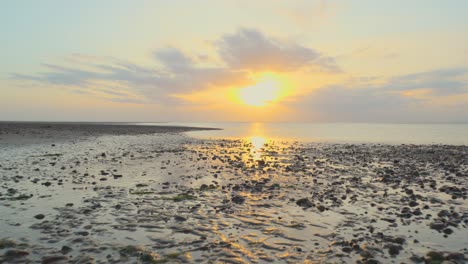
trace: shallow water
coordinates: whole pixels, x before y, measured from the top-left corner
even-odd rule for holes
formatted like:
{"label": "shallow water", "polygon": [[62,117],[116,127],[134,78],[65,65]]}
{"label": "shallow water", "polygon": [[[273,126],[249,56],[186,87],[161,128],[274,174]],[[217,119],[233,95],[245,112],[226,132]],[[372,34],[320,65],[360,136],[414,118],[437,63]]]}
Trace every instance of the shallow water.
{"label": "shallow water", "polygon": [[172,125],[221,128],[224,130],[200,131],[187,132],[187,134],[193,137],[206,139],[211,138],[217,139],[226,138],[232,139],[245,138],[262,138],[265,140],[281,140],[311,142],[352,143],[373,143],[396,144],[435,144],[468,145],[468,124],[379,124],[357,123],[133,123],[137,125]]}

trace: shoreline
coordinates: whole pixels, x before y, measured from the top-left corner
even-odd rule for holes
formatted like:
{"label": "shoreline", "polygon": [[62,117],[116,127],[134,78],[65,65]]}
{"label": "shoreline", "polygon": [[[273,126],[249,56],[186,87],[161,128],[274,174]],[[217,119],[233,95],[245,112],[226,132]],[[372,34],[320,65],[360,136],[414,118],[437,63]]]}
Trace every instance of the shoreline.
{"label": "shoreline", "polygon": [[222,130],[217,128],[174,126],[141,126],[121,124],[121,125],[106,123],[108,124],[98,123],[81,123],[47,122],[0,122],[0,146],[23,146],[31,144],[54,144],[60,142],[85,140],[90,137],[97,137],[107,135],[135,135],[154,134],[177,133],[193,131],[214,130]]}
{"label": "shoreline", "polygon": [[81,122],[0,122],[0,135],[19,132],[27,132],[27,130],[34,130],[41,129],[51,131],[63,131],[84,132],[100,134],[139,134],[154,133],[177,132],[181,132],[203,130],[223,130],[219,128],[198,127],[182,126],[155,126],[133,125],[125,123],[118,124],[116,123],[103,123]]}

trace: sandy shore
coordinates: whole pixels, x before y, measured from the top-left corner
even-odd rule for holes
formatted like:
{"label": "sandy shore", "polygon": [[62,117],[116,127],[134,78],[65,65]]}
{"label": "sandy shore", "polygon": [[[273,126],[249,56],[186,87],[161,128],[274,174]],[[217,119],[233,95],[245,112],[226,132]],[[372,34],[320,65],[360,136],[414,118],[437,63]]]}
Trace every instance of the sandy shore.
{"label": "sandy shore", "polygon": [[105,128],[87,125],[35,124],[20,124],[8,125],[0,123],[0,262],[17,263],[180,263],[194,262],[215,263],[399,263],[466,263],[468,251],[468,209],[466,199],[468,168],[468,146],[420,145],[366,145],[276,142],[269,142],[259,150],[248,140],[200,140],[191,138],[179,133],[193,128],[113,126]]}

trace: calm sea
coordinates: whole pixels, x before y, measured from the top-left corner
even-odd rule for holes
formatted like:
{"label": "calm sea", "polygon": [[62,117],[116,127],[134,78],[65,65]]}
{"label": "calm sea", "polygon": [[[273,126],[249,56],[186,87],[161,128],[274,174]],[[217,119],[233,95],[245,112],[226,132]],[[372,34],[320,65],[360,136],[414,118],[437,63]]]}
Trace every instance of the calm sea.
{"label": "calm sea", "polygon": [[187,134],[193,137],[209,139],[209,138],[218,139],[223,138],[227,139],[252,138],[267,140],[281,140],[309,142],[361,143],[413,144],[435,144],[468,145],[468,124],[379,124],[357,123],[132,123],[138,125],[169,125],[222,128],[223,130],[202,131],[188,132]]}

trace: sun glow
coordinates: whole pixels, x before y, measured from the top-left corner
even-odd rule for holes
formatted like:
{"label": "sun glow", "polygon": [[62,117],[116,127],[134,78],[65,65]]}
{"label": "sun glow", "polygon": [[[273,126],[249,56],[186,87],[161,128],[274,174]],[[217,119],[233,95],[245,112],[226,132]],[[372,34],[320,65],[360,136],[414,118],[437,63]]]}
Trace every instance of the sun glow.
{"label": "sun glow", "polygon": [[256,84],[252,86],[245,87],[240,89],[238,94],[240,102],[246,105],[258,107],[265,106],[276,101],[283,96],[285,92],[282,83],[276,75],[272,74],[263,74],[258,80]]}

